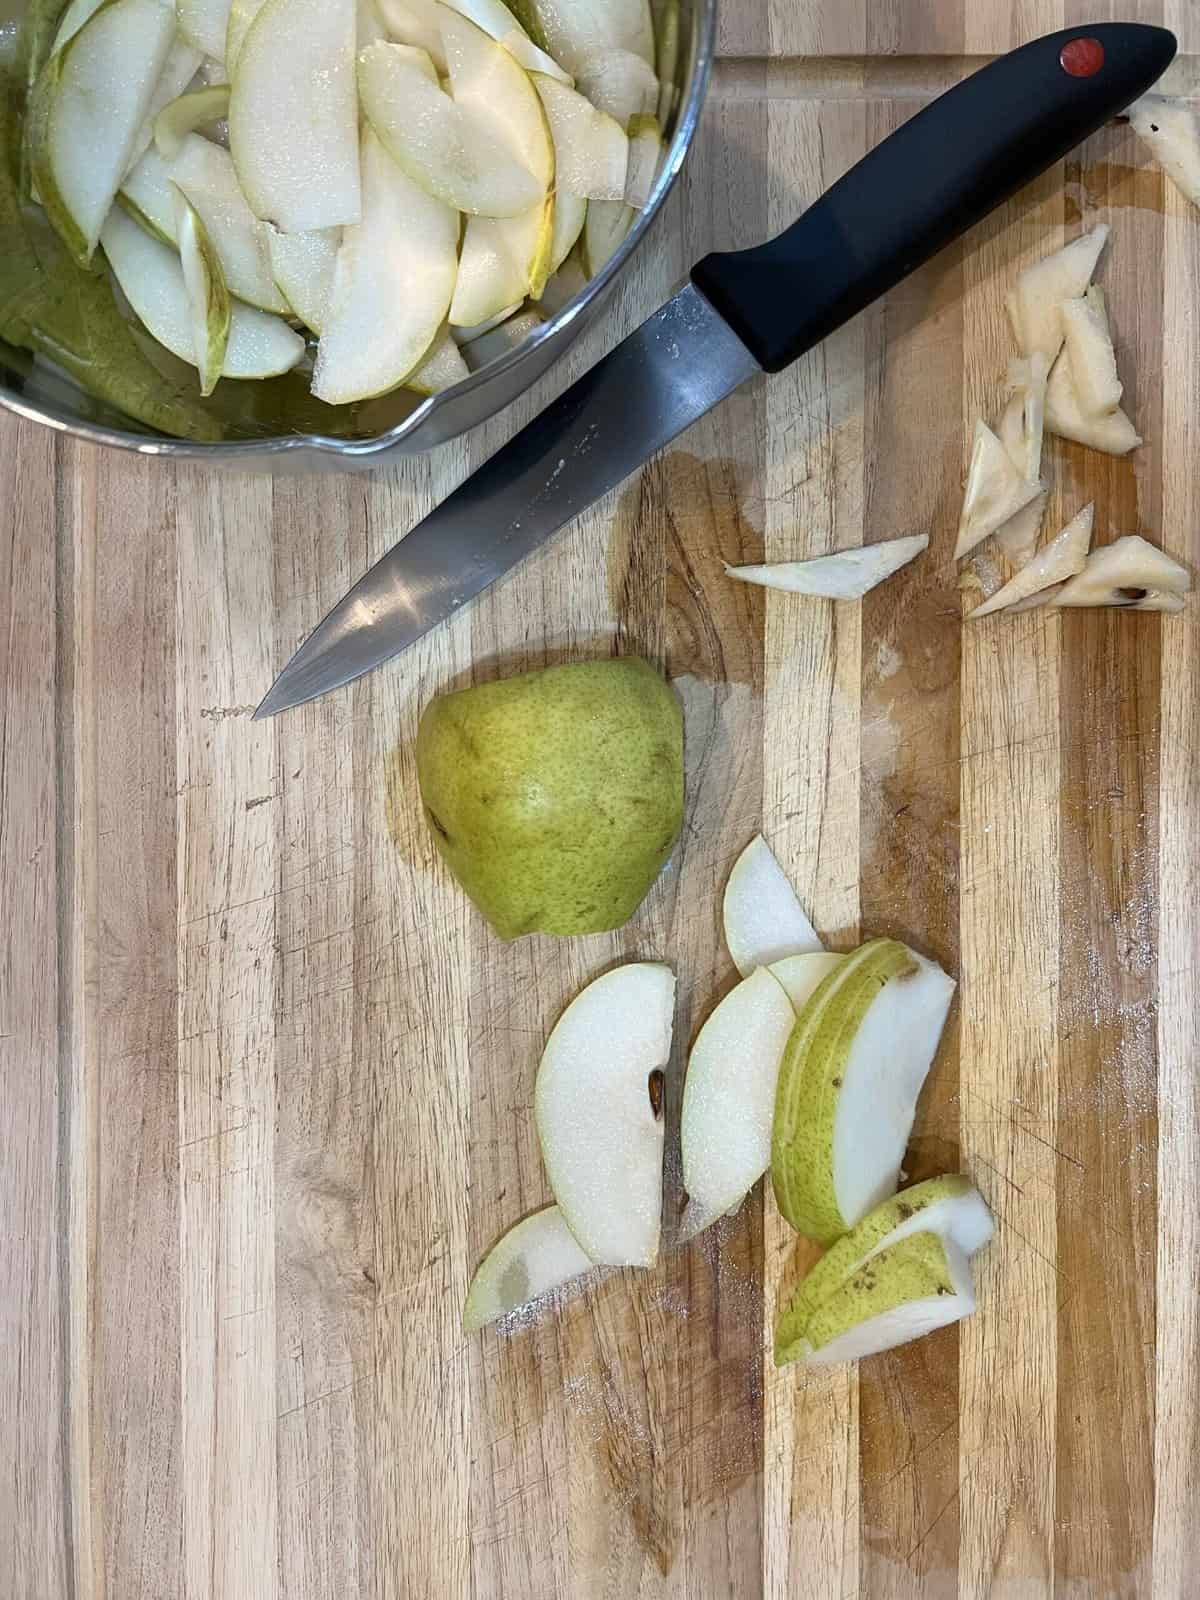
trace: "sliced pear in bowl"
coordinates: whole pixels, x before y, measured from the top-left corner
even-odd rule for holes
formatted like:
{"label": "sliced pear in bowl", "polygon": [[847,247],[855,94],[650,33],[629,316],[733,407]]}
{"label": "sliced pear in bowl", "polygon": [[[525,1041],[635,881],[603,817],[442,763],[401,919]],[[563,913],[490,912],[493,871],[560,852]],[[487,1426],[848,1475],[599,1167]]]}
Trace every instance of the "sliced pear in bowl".
{"label": "sliced pear in bowl", "polygon": [[507,50],[526,71],[543,73],[569,84],[572,78],[551,56],[532,41],[514,13],[500,0],[444,0],[449,7],[466,18]]}
{"label": "sliced pear in bowl", "polygon": [[742,852],[728,876],[723,902],[723,922],[725,941],[738,972],[746,978],[758,967],[771,965],[790,956],[824,949],[785,873],[764,839],[758,834]]}
{"label": "sliced pear in bowl", "polygon": [[957,1174],[936,1177],[902,1191],[867,1214],[854,1229],[835,1242],[804,1278],[776,1324],[775,1359],[779,1366],[796,1359],[807,1324],[815,1311],[875,1256],[913,1234],[927,1231],[949,1239],[969,1258],[990,1241],[995,1229],[991,1214],[981,1195],[968,1178]]}
{"label": "sliced pear in bowl", "polygon": [[354,0],[268,0],[251,25],[232,72],[229,117],[230,148],[244,196],[255,215],[287,232],[305,232],[358,222],[361,212],[357,94],[355,76],[356,13]]}
{"label": "sliced pear in bowl", "polygon": [[570,1230],[590,1259],[598,1264],[652,1266],[657,1260],[661,1230],[663,1131],[661,1112],[662,1073],[670,1054],[676,978],[668,967],[654,963],[629,963],[608,972],[585,988],[564,1011],[548,1040],[539,1065],[535,1089],[535,1117],[546,1172],[557,1203]]}
{"label": "sliced pear in bowl", "polygon": [[[150,334],[180,359],[198,366],[193,330],[192,311],[180,256],[170,247],[152,236],[120,208],[113,208],[102,230],[100,245],[131,308]],[[233,378],[256,379],[279,375],[295,366],[305,354],[304,341],[281,319],[233,301],[222,375]]]}
{"label": "sliced pear in bowl", "polygon": [[268,226],[257,218],[245,201],[229,151],[193,132],[184,138],[179,155],[169,164],[170,180],[182,190],[201,217],[217,251],[231,292],[246,303],[282,315],[290,315],[291,307],[275,281],[271,267]]}
{"label": "sliced pear in bowl", "polygon": [[596,277],[611,258],[619,250],[637,217],[637,212],[622,200],[612,201],[594,200],[589,202],[583,231],[580,242],[582,265],[589,279]]}
{"label": "sliced pear in bowl", "polygon": [[629,129],[634,118],[644,115],[653,115],[657,108],[660,86],[653,68],[638,54],[622,48],[605,48],[588,54],[580,61],[575,73],[577,88],[594,106],[613,117],[622,128]]}
{"label": "sliced pear in bowl", "polygon": [[175,36],[174,15],[155,0],[111,0],[93,14],[43,68],[31,96],[26,129],[33,181],[50,222],[78,261],[89,262],[117,191],[134,158],[135,145]]}
{"label": "sliced pear in bowl", "polygon": [[527,308],[506,319],[490,330],[461,346],[468,370],[477,371],[491,362],[519,347],[533,333],[544,324],[544,318],[534,308]]}
{"label": "sliced pear in bowl", "polygon": [[519,10],[522,21],[561,65],[575,75],[585,59],[607,49],[618,49],[635,54],[649,65],[656,59],[653,21],[648,0],[524,0]]}
{"label": "sliced pear in bowl", "polygon": [[798,1231],[827,1245],[849,1230],[873,1207],[894,1193],[919,1094],[934,1059],[956,984],[940,967],[893,939],[872,940],[847,957],[820,984],[797,1019],[780,1068],[772,1133],[772,1179],[779,1210]]}
{"label": "sliced pear in bowl", "polygon": [[219,256],[212,244],[201,218],[179,189],[175,191],[176,209],[176,227],[181,264],[191,317],[192,342],[202,395],[209,396],[222,375],[228,347],[231,324],[231,302]]}
{"label": "sliced pear in bowl", "polygon": [[188,137],[206,125],[227,118],[230,94],[229,85],[215,85],[194,90],[179,95],[162,108],[154,122],[154,143],[164,161],[173,162],[182,154]]}
{"label": "sliced pear in bowl", "polygon": [[450,319],[455,326],[472,326],[493,318],[506,307],[528,297],[538,299],[550,276],[556,207],[552,193],[544,201],[519,217],[504,219],[469,216],[464,232]]}
{"label": "sliced pear in bowl", "polygon": [[322,332],[328,315],[341,236],[339,229],[321,230],[297,234],[284,234],[264,224],[271,273],[278,288],[297,318],[319,336]]}
{"label": "sliced pear in bowl", "polygon": [[1135,610],[1156,610],[1174,612],[1184,609],[1184,595],[1190,590],[1191,578],[1187,569],[1163,551],[1137,535],[1125,535],[1107,545],[1091,551],[1080,572],[1069,580],[1053,599],[1055,607],[1066,608],[1106,606]]}
{"label": "sliced pear in bowl", "polygon": [[[523,164],[497,132],[494,115],[481,115],[472,104],[460,104],[440,87],[430,58],[423,52],[404,45],[381,43],[362,51],[357,62],[360,97],[365,116],[388,152],[410,177],[435,198],[466,213],[494,217],[516,217],[544,198],[546,186]],[[523,94],[529,90],[528,77],[510,60]],[[498,109],[503,106],[503,87],[497,87]],[[503,56],[499,45],[489,48]]]}
{"label": "sliced pear in bowl", "polygon": [[[253,24],[264,7],[265,0],[232,0],[229,10],[224,49],[224,59],[227,71],[227,77],[231,79],[240,58],[242,48]],[[356,4],[356,18],[362,8]],[[356,19],[356,42],[357,38],[357,23]]]}
{"label": "sliced pear in bowl", "polygon": [[401,385],[426,356],[444,323],[455,283],[458,214],[428,194],[399,168],[369,128],[362,142],[363,222],[345,230],[338,254],[330,306],[318,348],[311,392],[331,404],[348,403],[385,393]]}
{"label": "sliced pear in bowl", "polygon": [[593,1262],[582,1250],[554,1204],[530,1215],[509,1229],[483,1258],[472,1279],[463,1312],[463,1332],[470,1334],[534,1303],[593,1268]]}
{"label": "sliced pear in bowl", "polygon": [[175,9],[179,32],[184,39],[207,57],[220,61],[226,60],[226,40],[232,0],[175,0]]}
{"label": "sliced pear in bowl", "polygon": [[107,0],[71,0],[61,17],[50,54],[58,53],[82,27]]}
{"label": "sliced pear in bowl", "polygon": [[541,75],[531,77],[548,119],[555,150],[555,184],[558,197],[567,194],[585,198],[624,199],[629,156],[629,140],[619,124],[570,87]]}
{"label": "sliced pear in bowl", "polygon": [[202,54],[188,43],[177,37],[170,49],[130,154],[127,170],[135,164],[154,141],[154,134],[158,119],[166,108],[181,98],[193,82],[204,61]]}
{"label": "sliced pear in bowl", "polygon": [[175,204],[175,187],[172,181],[169,166],[152,146],[126,177],[116,200],[144,227],[163,242],[177,244],[177,226]]}
{"label": "sliced pear in bowl", "polygon": [[443,329],[420,364],[405,381],[406,388],[426,397],[443,392],[469,376],[471,370],[448,330]]}
{"label": "sliced pear in bowl", "polygon": [[663,144],[659,122],[655,116],[647,114],[636,114],[630,118],[628,126],[629,154],[624,198],[627,204],[639,210],[644,209],[647,205],[661,166]]}
{"label": "sliced pear in bowl", "polygon": [[437,0],[376,0],[388,33],[393,41],[421,50],[429,55],[439,76],[444,76],[447,71],[445,51],[438,19]]}

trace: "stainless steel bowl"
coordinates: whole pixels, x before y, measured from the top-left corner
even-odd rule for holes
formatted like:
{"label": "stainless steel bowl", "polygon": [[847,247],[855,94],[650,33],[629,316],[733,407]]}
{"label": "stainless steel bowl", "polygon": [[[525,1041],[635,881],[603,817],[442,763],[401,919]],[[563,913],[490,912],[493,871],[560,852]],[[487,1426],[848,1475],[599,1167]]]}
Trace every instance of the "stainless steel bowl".
{"label": "stainless steel bowl", "polygon": [[45,362],[22,363],[23,371],[7,360],[0,342],[0,407],[81,439],[149,455],[212,461],[247,469],[320,468],[339,470],[376,467],[394,455],[418,452],[454,438],[496,414],[536,381],[598,312],[611,287],[651,227],[679,171],[694,134],[707,85],[714,51],[716,0],[681,0],[680,39],[676,108],[666,133],[668,151],[648,204],[616,254],[585,288],[521,345],[446,392],[423,401],[403,390],[371,404],[375,430],[368,436],[348,438],[301,431],[209,442],[184,441],[134,427],[117,411],[86,395],[73,379]]}

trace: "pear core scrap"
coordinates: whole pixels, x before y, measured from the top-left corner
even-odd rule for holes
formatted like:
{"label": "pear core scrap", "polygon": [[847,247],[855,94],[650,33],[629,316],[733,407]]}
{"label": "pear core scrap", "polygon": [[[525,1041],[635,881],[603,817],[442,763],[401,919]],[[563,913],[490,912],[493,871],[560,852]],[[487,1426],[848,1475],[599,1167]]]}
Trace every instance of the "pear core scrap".
{"label": "pear core scrap", "polygon": [[502,939],[537,931],[570,936],[616,929],[631,917],[667,861],[681,830],[684,794],[682,710],[668,682],[644,659],[624,658],[559,666],[438,696],[425,709],[417,732],[416,759],[424,812],[437,848],[462,887]]}

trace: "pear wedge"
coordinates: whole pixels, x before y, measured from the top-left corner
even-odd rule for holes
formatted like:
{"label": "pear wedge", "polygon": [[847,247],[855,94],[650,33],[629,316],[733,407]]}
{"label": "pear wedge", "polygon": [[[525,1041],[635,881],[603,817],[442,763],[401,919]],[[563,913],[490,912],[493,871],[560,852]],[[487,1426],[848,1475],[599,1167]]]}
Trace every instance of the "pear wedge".
{"label": "pear wedge", "polygon": [[[120,208],[112,209],[101,233],[101,245],[115,276],[132,309],[150,334],[180,359],[197,366],[191,308],[181,260],[175,251],[152,236]],[[280,319],[234,301],[231,306],[229,335],[222,375],[234,378],[266,378],[288,371],[305,355],[304,341]]]}
{"label": "pear wedge", "polygon": [[27,125],[32,177],[48,218],[73,255],[82,263],[90,261],[106,217],[122,181],[133,162],[136,144],[174,39],[174,16],[156,0],[107,0],[44,66],[30,98]]}
{"label": "pear wedge", "polygon": [[185,41],[177,37],[171,47],[130,153],[127,171],[131,169],[152,144],[158,119],[167,107],[180,99],[195,79],[204,59],[201,53]]}
{"label": "pear wedge", "polygon": [[329,309],[341,236],[340,230],[332,229],[296,234],[283,234],[265,224],[270,271],[280,293],[300,321],[318,335],[323,332]]}
{"label": "pear wedge", "polygon": [[779,1210],[798,1231],[827,1245],[856,1224],[872,1208],[894,1192],[919,1093],[933,1062],[956,984],[939,967],[892,939],[871,941],[843,960],[820,984],[801,1013],[790,1038],[779,1074],[772,1138],[772,1178]]}
{"label": "pear wedge", "polygon": [[776,1325],[775,1359],[778,1366],[797,1358],[805,1329],[815,1310],[881,1251],[918,1232],[930,1232],[949,1239],[969,1258],[990,1241],[995,1229],[991,1214],[980,1193],[964,1175],[943,1175],[905,1189],[867,1214],[854,1229],[834,1243],[803,1280]]}
{"label": "pear wedge", "polygon": [[917,1232],[878,1252],[813,1312],[800,1338],[776,1353],[777,1365],[799,1357],[810,1365],[831,1365],[882,1353],[960,1320],[975,1310],[975,1297],[968,1257],[950,1238],[934,1232]]}
{"label": "pear wedge", "polygon": [[268,225],[260,221],[246,204],[229,151],[195,133],[188,133],[176,158],[168,164],[170,177],[199,213],[218,253],[230,291],[246,303],[280,315],[289,315],[292,309],[275,281],[271,266]]}
{"label": "pear wedge", "polygon": [[180,190],[176,189],[176,227],[182,270],[191,318],[192,343],[203,396],[211,394],[222,374],[228,347],[231,323],[231,303],[220,260],[201,218]]}
{"label": "pear wedge", "polygon": [[431,59],[439,77],[447,74],[447,62],[438,17],[437,0],[377,0],[380,13],[390,36],[396,42],[424,51]]}
{"label": "pear wedge", "polygon": [[179,32],[186,41],[205,56],[220,61],[226,60],[226,38],[232,0],[174,0]]}
{"label": "pear wedge", "polygon": [[983,421],[978,420],[976,426],[955,554],[955,559],[960,559],[1007,522],[1040,494],[1042,489],[1040,481],[1023,479],[1001,440]]}
{"label": "pear wedge", "polygon": [[654,114],[658,103],[660,86],[653,68],[637,53],[622,48],[605,48],[589,54],[580,61],[575,73],[577,89],[597,108],[613,117],[621,127],[628,129],[635,117]]}
{"label": "pear wedge", "polygon": [[541,74],[531,77],[546,113],[554,143],[556,193],[560,200],[564,194],[585,198],[624,199],[630,147],[629,140],[619,124],[571,88]]}
{"label": "pear wedge", "polygon": [[83,26],[107,0],[72,0],[61,16],[54,40],[51,53],[57,53],[76,35]]}
{"label": "pear wedge", "polygon": [[1009,307],[1016,335],[1023,354],[1028,357],[1041,352],[1052,364],[1062,348],[1064,336],[1060,307],[1064,300],[1085,294],[1109,235],[1109,227],[1103,224],[1073,240],[1060,250],[1027,268],[1018,277]]}
{"label": "pear wedge", "polygon": [[523,22],[539,40],[556,61],[577,77],[580,63],[606,49],[620,49],[638,55],[644,63],[651,64],[655,58],[654,28],[648,0],[532,0],[525,0],[519,11]]}
{"label": "pear wedge", "polygon": [[581,1249],[556,1206],[552,1205],[527,1217],[508,1230],[482,1260],[472,1279],[463,1312],[463,1331],[468,1334],[528,1306],[593,1268],[593,1263]]}
{"label": "pear wedge", "polygon": [[401,170],[369,128],[363,135],[363,222],[345,230],[337,260],[330,308],[320,340],[312,386],[312,394],[332,404],[348,403],[387,392],[403,383],[428,353],[446,317],[455,282],[458,217],[456,211],[428,195]]}
{"label": "pear wedge", "polygon": [[821,951],[823,947],[781,866],[760,834],[744,849],[728,876],[723,902],[723,925],[725,941],[738,972],[745,978],[759,966],[771,965],[795,954]]}
{"label": "pear wedge", "polygon": [[287,232],[303,232],[356,223],[361,215],[358,134],[358,105],[355,76],[356,0],[268,0],[251,25],[232,72],[229,117],[230,148],[244,196],[255,215]]}
{"label": "pear wedge", "polygon": [[375,0],[357,0],[356,51],[360,52],[371,45],[388,41],[388,32]]}
{"label": "pear wedge", "polygon": [[152,146],[124,180],[116,199],[135,219],[158,239],[171,244],[177,244],[177,230],[174,191],[169,166]]}
{"label": "pear wedge", "polygon": [[159,154],[168,162],[176,160],[183,151],[188,137],[206,124],[222,120],[227,116],[230,94],[228,85],[211,86],[180,94],[163,107],[154,122],[154,142]]}
{"label": "pear wedge", "polygon": [[554,236],[555,201],[551,194],[545,201],[519,217],[508,219],[469,217],[464,231],[450,320],[456,326],[471,326],[491,319],[505,307],[528,297],[538,299],[549,277]]}
{"label": "pear wedge", "polygon": [[1123,395],[1123,386],[1118,373],[1114,348],[1102,302],[1094,297],[1082,296],[1064,300],[1059,307],[1063,326],[1066,356],[1070,364],[1073,388],[1082,414],[1088,418],[1109,415],[1119,408]]}
{"label": "pear wedge", "polygon": [[621,246],[637,216],[637,212],[622,200],[614,201],[589,201],[583,233],[580,241],[582,264],[589,279],[596,277]]}
{"label": "pear wedge", "polygon": [[1084,569],[1091,542],[1095,507],[1090,503],[1039,553],[1015,574],[1013,578],[971,613],[972,618],[979,618],[1013,606],[1064,582]]}
{"label": "pear wedge", "polygon": [[928,547],[929,535],[913,535],[861,547],[837,552],[805,561],[743,566],[726,566],[726,576],[737,580],[785,592],[835,599],[857,600],[917,557]]}
{"label": "pear wedge", "polygon": [[820,984],[845,958],[840,954],[821,950],[786,957],[771,964],[769,969],[786,991],[797,1015],[802,1011]]}
{"label": "pear wedge", "polygon": [[449,6],[503,46],[526,71],[545,74],[568,84],[573,80],[553,57],[533,43],[516,16],[501,0],[444,0]]}
{"label": "pear wedge", "polygon": [[1070,360],[1065,350],[1058,358],[1050,373],[1046,394],[1046,428],[1048,432],[1112,455],[1124,455],[1141,445],[1143,441],[1126,412],[1119,407],[1109,414],[1089,418],[1085,416],[1076,393]]}
{"label": "pear wedge", "polygon": [[1200,206],[1200,118],[1187,103],[1148,93],[1130,107],[1127,114],[1131,125],[1171,181],[1185,198]]}
{"label": "pear wedge", "polygon": [[639,210],[647,206],[660,169],[663,150],[661,131],[657,118],[647,114],[636,114],[629,119],[628,129],[629,151],[624,198],[627,204]]}
{"label": "pear wedge", "polygon": [[[238,63],[242,49],[251,27],[265,4],[265,0],[233,0],[229,8],[224,50],[223,54],[227,72],[227,77],[231,79]],[[357,25],[356,21],[356,42],[357,38]]]}
{"label": "pear wedge", "polygon": [[442,392],[468,377],[471,369],[448,330],[443,330],[421,363],[404,382],[406,388],[426,397]]}
{"label": "pear wedge", "polygon": [[585,988],[565,1010],[548,1039],[538,1069],[535,1090],[535,1116],[547,1178],[566,1223],[589,1258],[598,1264],[652,1266],[657,1259],[661,1229],[663,1124],[661,1116],[661,1075],[670,1054],[676,979],[668,967],[651,963],[631,963],[611,970]]}
{"label": "pear wedge", "polygon": [[1063,608],[1110,606],[1133,610],[1180,611],[1184,606],[1184,595],[1190,590],[1191,578],[1187,569],[1164,552],[1137,535],[1127,535],[1090,552],[1081,571],[1069,580],[1053,599],[1053,605]]}

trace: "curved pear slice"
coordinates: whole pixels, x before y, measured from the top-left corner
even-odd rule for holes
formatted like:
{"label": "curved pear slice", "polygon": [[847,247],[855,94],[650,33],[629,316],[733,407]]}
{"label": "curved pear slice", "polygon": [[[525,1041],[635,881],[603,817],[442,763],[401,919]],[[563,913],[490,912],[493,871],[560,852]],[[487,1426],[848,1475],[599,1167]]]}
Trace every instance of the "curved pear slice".
{"label": "curved pear slice", "polygon": [[726,573],[730,578],[785,592],[845,600],[858,600],[928,548],[929,535],[914,535],[857,548],[839,551],[804,561],[735,567],[726,565]]}
{"label": "curved pear slice", "polygon": [[455,281],[458,216],[452,209],[427,194],[398,167],[369,128],[363,137],[363,222],[345,230],[337,260],[330,311],[319,345],[311,392],[331,404],[346,403],[385,393],[399,386],[424,358],[445,319]]}
{"label": "curved pear slice", "polygon": [[444,76],[447,71],[446,55],[438,20],[435,0],[378,0],[378,7],[390,36],[399,43],[424,51],[430,57],[439,76]]}
{"label": "curved pear slice", "polygon": [[[132,309],[149,333],[180,359],[197,366],[188,294],[181,262],[176,252],[150,235],[118,207],[112,211],[101,233],[101,246]],[[254,379],[276,376],[293,368],[305,353],[304,341],[280,319],[234,302],[222,375],[233,378]]]}
{"label": "curved pear slice", "polygon": [[580,1248],[557,1206],[552,1205],[527,1217],[508,1230],[487,1254],[472,1278],[463,1313],[463,1332],[470,1334],[554,1292],[569,1281],[591,1270],[594,1264]]}
{"label": "curved pear slice", "polygon": [[440,6],[440,26],[445,47],[448,71],[455,103],[473,112],[495,130],[495,135],[533,175],[539,187],[538,194],[544,196],[555,180],[555,155],[550,129],[542,103],[527,73],[483,31],[446,6]]}
{"label": "curved pear slice", "polygon": [[779,1064],[797,1016],[784,987],[767,968],[761,968],[737,985],[715,1008],[699,1032],[689,1058],[681,1117],[682,1180],[690,1200],[680,1228],[680,1239],[688,1239],[738,1205],[770,1165],[771,1129]]}
{"label": "curved pear slice", "polygon": [[494,118],[480,115],[472,105],[460,104],[440,87],[429,56],[408,46],[384,43],[371,46],[359,55],[358,72],[362,110],[387,151],[412,180],[437,199],[466,213],[496,217],[514,217],[526,211],[544,196],[545,188],[498,136]]}
{"label": "curved pear slice", "polygon": [[251,25],[232,73],[229,118],[230,147],[241,187],[252,212],[286,232],[302,232],[355,223],[361,216],[358,135],[358,106],[355,76],[356,0],[268,0]]}
{"label": "curved pear slice", "polygon": [[228,75],[231,79],[236,68],[242,49],[251,27],[265,4],[265,0],[233,0],[229,8],[223,55]]}
{"label": "curved pear slice", "polygon": [[637,213],[622,201],[607,201],[595,200],[589,202],[581,244],[583,266],[589,278],[594,278],[621,246],[635,219]]}
{"label": "curved pear slice", "polygon": [[[1008,522],[1043,491],[1040,481],[1023,478],[1002,441],[982,420],[977,420],[955,552],[956,560],[964,557],[987,537]],[[1049,419],[1049,396],[1047,391],[1047,423]]]}
{"label": "curved pear slice", "polygon": [[647,64],[655,60],[654,28],[648,0],[534,0],[524,0],[537,22],[537,32],[549,53],[569,71],[576,74],[584,59],[606,49],[621,49],[638,55]]}
{"label": "curved pear slice", "polygon": [[516,301],[477,325],[466,326],[450,325],[450,332],[456,343],[461,347],[470,343],[490,332],[522,309],[524,301]]}
{"label": "curved pear slice", "polygon": [[158,118],[166,107],[180,98],[195,78],[204,61],[203,55],[190,44],[177,37],[169,52],[132,149],[127,170],[133,166],[151,146]]}
{"label": "curved pear slice", "polygon": [[309,328],[320,336],[327,319],[341,237],[340,230],[333,229],[297,234],[282,234],[265,224],[270,269],[275,282],[292,311]]}
{"label": "curved pear slice", "polygon": [[177,230],[174,187],[168,166],[153,146],[146,153],[125,179],[117,199],[134,217],[156,237],[170,244],[177,244]]}
{"label": "curved pear slice", "polygon": [[1188,570],[1164,552],[1137,535],[1127,535],[1089,553],[1081,571],[1067,582],[1053,600],[1054,606],[1063,608],[1109,606],[1135,610],[1179,611],[1183,609],[1183,596],[1190,590],[1191,580]]}
{"label": "curved pear slice", "polygon": [[168,166],[171,180],[182,190],[201,217],[219,255],[229,288],[238,298],[261,309],[288,316],[292,309],[276,283],[271,270],[267,225],[258,220],[245,201],[230,154],[224,148],[193,133],[185,138],[180,155]]}
{"label": "curved pear slice", "polygon": [[1064,334],[1060,309],[1062,301],[1085,294],[1110,232],[1108,225],[1101,224],[1089,232],[1074,239],[1061,249],[1027,268],[1019,276],[1008,307],[1023,355],[1030,356],[1041,352],[1052,364],[1062,347]]}
{"label": "curved pear slice", "polygon": [[724,894],[723,917],[725,941],[735,965],[743,978],[760,966],[772,965],[788,956],[822,950],[822,946],[788,879],[761,834],[744,849],[730,873]]}
{"label": "curved pear slice", "polygon": [[680,37],[680,9],[678,0],[665,0],[658,10],[656,30],[655,70],[660,84],[656,115],[661,126],[667,126],[676,103]]}
{"label": "curved pear slice", "polygon": [[790,956],[771,964],[769,969],[786,991],[797,1015],[802,1011],[820,984],[845,958],[839,953],[820,951]]}
{"label": "curved pear slice", "polygon": [[555,149],[555,186],[559,200],[565,193],[582,198],[624,199],[629,156],[629,140],[619,124],[611,117],[595,108],[586,98],[569,87],[537,73],[531,77],[548,119]]}
{"label": "curved pear slice", "polygon": [[217,85],[181,94],[169,102],[159,113],[154,123],[154,142],[158,152],[166,162],[174,161],[182,154],[188,137],[206,124],[224,119],[228,112],[230,94],[229,85]]}
{"label": "curved pear slice", "polygon": [[654,114],[658,103],[660,86],[653,68],[639,55],[628,50],[609,48],[590,54],[580,62],[575,74],[578,89],[594,106],[613,117],[622,128],[628,128],[635,117]]}
{"label": "curved pear slice", "polygon": [[226,37],[232,0],[174,0],[179,31],[183,38],[208,57],[220,61],[226,58]]}
{"label": "curved pear slice", "polygon": [[531,308],[519,312],[485,333],[463,345],[464,360],[471,371],[477,371],[491,362],[515,349],[543,324],[543,319],[539,312]]}
{"label": "curved pear slice", "polygon": [[90,18],[108,0],[72,0],[61,17],[52,48],[52,54],[61,50],[80,30]]}
{"label": "curved pear slice", "polygon": [[231,303],[220,261],[200,217],[181,192],[176,189],[176,228],[185,287],[189,304],[193,350],[203,396],[210,395],[222,374],[229,340],[231,320]]}
{"label": "curved pear slice", "polygon": [[882,1353],[961,1319],[976,1309],[969,1260],[953,1240],[933,1232],[918,1232],[881,1251],[816,1309],[795,1349],[784,1354],[785,1361],[799,1356],[811,1365],[830,1365]]}
{"label": "curved pear slice", "polygon": [[799,1232],[828,1245],[895,1190],[919,1095],[935,1055],[954,992],[955,982],[934,964],[893,939],[872,941],[844,959],[817,988],[796,1022],[779,1073],[772,1139],[772,1177],[779,1210]]}
{"label": "curved pear slice", "polygon": [[658,175],[663,149],[661,131],[657,118],[652,115],[634,115],[629,121],[629,155],[624,199],[628,205],[640,210],[646,207]]}
{"label": "curved pear slice", "polygon": [[445,0],[446,4],[504,47],[526,71],[542,73],[569,84],[572,78],[552,57],[533,43],[513,12],[499,0]]}
{"label": "curved pear slice", "polygon": [[1039,553],[1032,558],[1011,580],[971,613],[972,618],[984,616],[1017,604],[1067,580],[1083,570],[1092,538],[1094,506],[1089,504]]}
{"label": "curved pear slice", "polygon": [[817,1308],[881,1251],[918,1232],[931,1232],[950,1240],[969,1258],[990,1241],[995,1229],[991,1214],[980,1193],[964,1175],[946,1175],[912,1186],[872,1210],[850,1233],[839,1239],[809,1271],[777,1323],[775,1339],[775,1363],[782,1366],[802,1353],[798,1347],[808,1322]]}
{"label": "curved pear slice", "polygon": [[1045,425],[1048,432],[1112,455],[1123,455],[1144,443],[1127,414],[1120,406],[1110,414],[1090,418],[1084,416],[1074,385],[1070,361],[1065,350],[1055,363],[1050,373],[1046,393]]}
{"label": "curved pear slice", "polygon": [[375,0],[357,0],[356,50],[360,52],[371,45],[388,40],[388,32],[381,16]]}
{"label": "curved pear slice", "polygon": [[549,276],[556,207],[552,195],[546,201],[519,217],[506,220],[471,216],[464,231],[450,320],[456,327],[472,326],[496,317],[503,308],[528,297],[538,298]]}
{"label": "curved pear slice", "polygon": [[661,1227],[663,1124],[653,1100],[654,1078],[666,1067],[671,1043],[676,978],[663,964],[631,963],[608,972],[584,989],[564,1011],[548,1040],[539,1065],[535,1089],[535,1116],[547,1177],[564,1220],[589,1258],[598,1264],[652,1266],[657,1259]]}
{"label": "curved pear slice", "polygon": [[426,397],[445,391],[470,375],[470,368],[448,330],[443,330],[421,363],[405,381],[405,387]]}
{"label": "curved pear slice", "polygon": [[52,225],[79,261],[89,261],[119,186],[133,161],[136,141],[152,100],[175,35],[174,16],[156,0],[112,0],[95,12],[45,65],[31,98],[28,131],[36,189]]}
{"label": "curved pear slice", "polygon": [[547,255],[545,280],[542,284],[539,299],[545,298],[546,284],[562,265],[582,236],[585,226],[589,202],[581,197],[562,192],[555,195],[553,210],[552,229]]}

